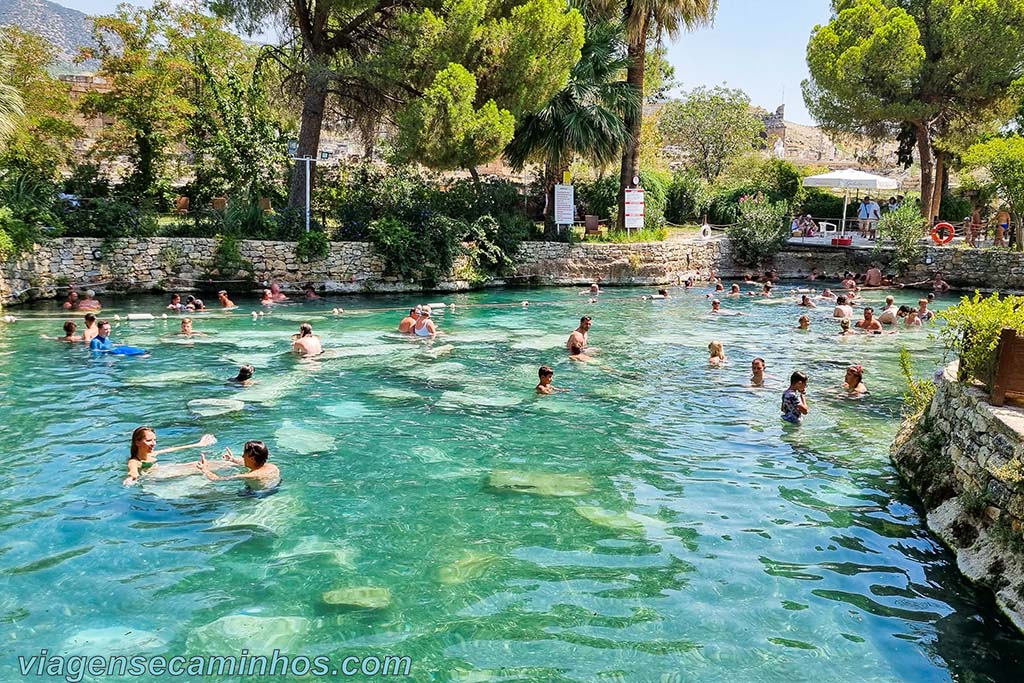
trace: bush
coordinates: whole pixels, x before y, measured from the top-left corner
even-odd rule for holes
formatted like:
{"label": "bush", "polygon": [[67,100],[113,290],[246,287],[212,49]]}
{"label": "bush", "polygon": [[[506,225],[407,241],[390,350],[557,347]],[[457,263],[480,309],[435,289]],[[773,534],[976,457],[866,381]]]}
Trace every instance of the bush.
{"label": "bush", "polygon": [[936,384],[929,378],[921,379],[915,378],[911,354],[905,347],[901,347],[899,358],[900,369],[907,384],[907,392],[904,396],[904,414],[908,417],[915,417],[924,413],[930,405],[937,389]]}
{"label": "bush", "polygon": [[963,297],[959,304],[938,313],[938,317],[948,323],[938,332],[946,348],[960,357],[959,376],[961,380],[972,379],[980,381],[990,388],[993,380],[997,362],[996,351],[1001,331],[1005,328],[1015,329],[1019,333],[1024,333],[1024,296],[1008,296],[1001,299],[998,293],[986,297],[976,292],[973,298]]}
{"label": "bush", "polygon": [[709,223],[716,225],[732,225],[738,223],[740,215],[740,202],[743,197],[747,197],[764,194],[758,186],[747,184],[728,184],[713,189],[709,197],[708,216]]}
{"label": "bush", "polygon": [[905,272],[909,266],[915,262],[922,250],[921,239],[923,234],[924,220],[920,214],[919,208],[912,202],[905,202],[896,210],[884,214],[879,221],[878,228],[880,239],[876,244],[876,253],[880,250],[882,240],[892,241],[893,251],[890,261],[890,266],[900,273]]}
{"label": "bush", "polygon": [[384,218],[370,222],[369,237],[376,251],[384,260],[387,273],[399,276],[406,280],[421,280],[428,286],[432,286],[451,270],[459,242],[469,228],[464,222],[440,216],[423,223],[420,231],[414,231],[410,226],[395,218]]}
{"label": "bush", "polygon": [[22,236],[28,232],[28,226],[13,217],[13,212],[7,207],[0,207],[0,260],[4,260],[20,252],[32,244],[26,245],[22,243]]}
{"label": "bush", "polygon": [[319,260],[327,257],[330,252],[330,244],[326,234],[320,230],[311,230],[310,232],[302,234],[296,243],[295,249],[295,253],[297,257],[303,260]]}
{"label": "bush", "polygon": [[96,237],[107,239],[114,239],[130,237],[148,237],[156,234],[159,226],[156,217],[141,210],[136,204],[116,198],[100,198],[88,200],[82,200],[77,207],[66,206],[63,218],[65,236]]}
{"label": "bush", "polygon": [[646,229],[628,231],[622,230],[610,230],[604,234],[588,237],[587,241],[603,243],[631,243],[664,241],[667,238],[668,230],[664,227],[653,229]]}
{"label": "bush", "polygon": [[947,193],[942,196],[939,212],[939,216],[944,220],[952,222],[957,222],[961,221],[965,218],[971,217],[973,212],[973,205],[971,200],[965,197],[955,195],[951,193]]}
{"label": "bush", "polygon": [[214,251],[213,257],[202,277],[209,280],[233,281],[238,280],[252,280],[254,269],[253,264],[242,257],[238,238],[232,235],[221,234],[216,236],[217,244]]}
{"label": "bush", "polygon": [[728,229],[734,259],[742,265],[754,266],[759,265],[773,256],[784,246],[790,236],[787,220],[790,210],[784,201],[773,202],[762,195],[741,197],[738,206],[739,215],[736,224]]}
{"label": "bush", "polygon": [[675,224],[681,224],[691,220],[701,220],[707,211],[712,198],[711,191],[706,181],[697,173],[690,170],[680,169],[673,176],[667,192],[665,214],[667,222]]}
{"label": "bush", "polygon": [[802,186],[802,175],[795,165],[788,161],[777,159],[770,159],[758,168],[754,176],[756,184],[766,196],[775,201],[785,201],[790,204],[801,201],[805,191]]}
{"label": "bush", "polygon": [[595,215],[602,219],[610,219],[616,210],[618,198],[619,178],[612,176],[607,176],[590,182],[581,181],[576,184],[576,199],[578,211],[582,215]]}
{"label": "bush", "polygon": [[800,214],[810,214],[817,219],[841,219],[843,212],[844,198],[827,191],[816,188],[810,188],[805,191],[799,204]]}
{"label": "bush", "polygon": [[27,170],[12,170],[0,175],[0,205],[9,208],[13,218],[24,223],[33,229],[43,226],[59,226],[60,222],[57,213],[58,204],[56,194],[57,187],[49,180]]}

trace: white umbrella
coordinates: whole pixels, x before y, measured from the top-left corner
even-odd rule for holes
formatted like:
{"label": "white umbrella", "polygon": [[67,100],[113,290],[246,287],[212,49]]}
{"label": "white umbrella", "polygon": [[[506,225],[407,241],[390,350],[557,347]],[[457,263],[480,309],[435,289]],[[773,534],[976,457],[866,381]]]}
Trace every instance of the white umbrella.
{"label": "white umbrella", "polygon": [[803,185],[810,187],[825,187],[845,190],[842,224],[842,234],[845,234],[845,226],[850,189],[881,190],[891,190],[899,187],[899,181],[853,169],[843,169],[813,176],[809,176],[803,179]]}

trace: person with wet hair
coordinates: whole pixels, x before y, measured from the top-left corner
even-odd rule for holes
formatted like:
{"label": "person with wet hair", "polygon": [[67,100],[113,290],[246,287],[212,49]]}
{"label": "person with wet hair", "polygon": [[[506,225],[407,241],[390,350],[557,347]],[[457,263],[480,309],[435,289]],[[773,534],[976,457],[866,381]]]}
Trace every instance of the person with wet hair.
{"label": "person with wet hair", "polygon": [[243,457],[240,459],[234,456],[230,448],[226,448],[222,458],[229,463],[239,467],[245,467],[248,471],[243,473],[227,476],[221,476],[211,471],[211,463],[207,461],[204,453],[196,465],[199,471],[208,479],[212,481],[242,481],[250,491],[259,491],[275,488],[280,482],[280,471],[277,466],[268,462],[270,457],[269,449],[263,441],[251,440],[245,443],[243,449]]}

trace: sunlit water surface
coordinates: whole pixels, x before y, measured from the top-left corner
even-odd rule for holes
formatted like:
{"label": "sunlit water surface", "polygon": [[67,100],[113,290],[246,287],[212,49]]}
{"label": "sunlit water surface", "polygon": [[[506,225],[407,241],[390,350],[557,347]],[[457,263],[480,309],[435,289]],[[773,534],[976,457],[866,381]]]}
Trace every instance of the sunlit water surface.
{"label": "sunlit water surface", "polygon": [[[1024,645],[985,596],[958,577],[951,557],[924,528],[918,509],[886,457],[902,403],[897,349],[911,348],[921,374],[931,374],[943,359],[929,328],[896,336],[838,338],[828,305],[813,311],[813,332],[797,333],[794,301],[722,300],[745,316],[712,317],[703,290],[678,291],[672,301],[642,302],[643,289],[613,289],[591,305],[573,289],[490,291],[442,298],[459,306],[435,317],[447,336],[431,345],[392,333],[403,313],[368,309],[408,307],[414,297],[348,298],[282,305],[255,321],[251,300],[233,314],[194,315],[200,339],[177,338],[178,319],[114,324],[114,340],[151,349],[146,358],[91,356],[81,348],[39,339],[59,332],[60,322],[31,321],[31,316],[61,316],[53,304],[11,311],[28,319],[0,327],[0,621],[4,655],[0,679],[14,680],[15,656],[51,652],[223,654],[277,647],[294,655],[409,655],[416,681],[781,681],[1020,681]],[[142,423],[156,427],[161,447],[194,441],[209,431],[239,455],[246,439],[264,439],[285,477],[278,493],[262,499],[240,496],[240,485],[210,483],[199,476],[122,488],[131,430]],[[808,372],[811,413],[802,428],[787,428],[779,419],[779,395],[794,368]],[[592,315],[600,365],[569,362],[562,345],[583,312]],[[289,335],[310,320],[330,357],[302,362],[289,355]],[[863,363],[870,396],[852,401],[839,393],[846,364]],[[329,606],[324,592],[363,586],[377,607]],[[164,298],[110,300],[104,315],[162,311]],[[539,365],[550,364],[568,394],[537,398],[533,391]],[[241,400],[244,409],[215,416],[197,416],[188,402],[209,398]],[[244,361],[256,365],[258,385],[240,390],[224,383]],[[770,388],[749,388],[749,363],[756,355],[766,358]],[[730,361],[721,370],[708,367],[706,345],[722,339]],[[198,452],[163,455],[161,463],[188,462]],[[916,300],[914,293],[895,292],[900,303]],[[336,305],[364,312],[330,315]]]}

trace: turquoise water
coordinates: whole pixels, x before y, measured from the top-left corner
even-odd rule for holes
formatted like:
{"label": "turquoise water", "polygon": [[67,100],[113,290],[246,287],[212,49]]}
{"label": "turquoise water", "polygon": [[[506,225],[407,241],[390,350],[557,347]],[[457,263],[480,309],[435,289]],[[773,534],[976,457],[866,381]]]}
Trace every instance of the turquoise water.
{"label": "turquoise water", "polygon": [[[0,454],[0,636],[4,643],[0,680],[16,680],[15,656],[51,652],[230,655],[279,647],[292,655],[410,656],[416,681],[787,681],[1018,681],[1024,669],[1024,643],[997,614],[989,599],[960,579],[949,555],[924,528],[912,498],[886,459],[902,400],[897,348],[910,347],[923,375],[943,361],[930,329],[893,336],[838,338],[829,306],[816,309],[812,333],[794,330],[801,308],[787,303],[722,299],[745,316],[710,317],[704,290],[679,291],[671,301],[643,302],[640,289],[611,289],[594,305],[567,288],[442,296],[459,307],[434,317],[448,336],[429,345],[392,334],[402,311],[332,315],[330,309],[408,308],[415,296],[340,299],[280,306],[254,322],[249,300],[234,314],[194,315],[196,329],[212,334],[189,341],[174,337],[178,320],[114,323],[113,339],[151,349],[150,358],[92,357],[82,349],[39,339],[60,331],[60,322],[31,321],[31,316],[62,316],[51,304],[10,311],[27,319],[0,327]],[[285,478],[278,493],[264,498],[239,496],[241,486],[191,477],[122,488],[131,430],[142,423],[156,427],[160,448],[194,441],[209,431],[239,455],[246,439],[265,439]],[[784,381],[795,368],[808,372],[811,415],[799,429],[785,428],[777,411]],[[595,317],[590,336],[601,365],[571,363],[562,346],[583,312]],[[322,337],[330,358],[301,362],[288,353],[290,335],[307,319]],[[838,392],[847,363],[864,363],[870,396],[852,401]],[[368,587],[376,608],[327,605],[325,591]],[[113,299],[105,315],[161,311],[164,298]],[[188,401],[213,398],[242,401],[241,411],[199,417]],[[547,363],[568,394],[535,397],[537,366]],[[223,383],[243,361],[256,365],[258,385],[240,390]],[[748,388],[750,359],[765,357],[771,388]],[[730,362],[722,369],[708,368],[706,344],[722,339]],[[161,455],[161,464],[189,462],[197,451]],[[912,302],[917,295],[896,292],[898,302]]]}

